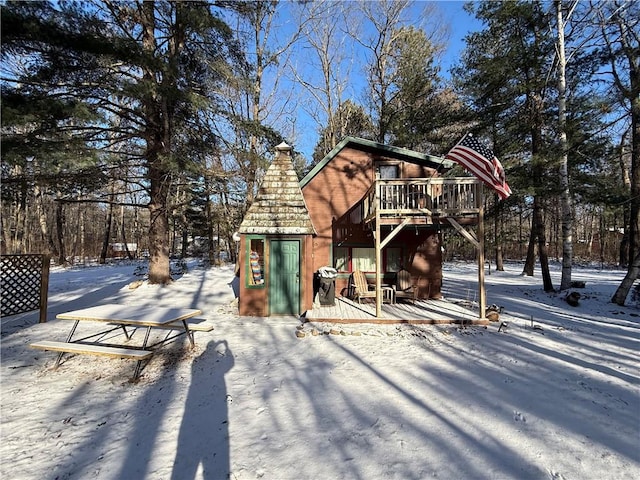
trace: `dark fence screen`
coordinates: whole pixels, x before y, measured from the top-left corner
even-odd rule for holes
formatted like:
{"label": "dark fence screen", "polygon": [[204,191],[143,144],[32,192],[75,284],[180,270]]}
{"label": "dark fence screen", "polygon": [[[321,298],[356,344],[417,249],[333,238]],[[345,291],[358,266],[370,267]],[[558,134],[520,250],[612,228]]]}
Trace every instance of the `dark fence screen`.
{"label": "dark fence screen", "polygon": [[40,309],[40,322],[46,322],[50,256],[41,254],[24,254],[22,255],[1,255],[0,276],[1,304],[0,317],[8,316]]}

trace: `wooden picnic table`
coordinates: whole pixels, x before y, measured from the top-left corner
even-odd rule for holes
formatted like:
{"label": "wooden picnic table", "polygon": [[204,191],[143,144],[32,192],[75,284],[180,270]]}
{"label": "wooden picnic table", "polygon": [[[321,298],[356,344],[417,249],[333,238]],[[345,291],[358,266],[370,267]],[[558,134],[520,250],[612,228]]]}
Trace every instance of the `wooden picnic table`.
{"label": "wooden picnic table", "polygon": [[[151,306],[129,306],[113,304],[106,304],[64,313],[57,315],[58,319],[74,321],[70,331],[65,342],[53,341],[44,341],[33,343],[29,347],[39,349],[59,352],[54,368],[58,368],[64,353],[71,353],[101,355],[123,358],[137,359],[133,380],[137,380],[141,371],[143,362],[151,357],[153,353],[153,347],[175,337],[169,337],[164,340],[153,345],[148,345],[151,328],[178,330],[189,338],[191,347],[195,347],[194,331],[209,331],[213,329],[211,325],[204,323],[202,319],[194,319],[203,312],[198,309],[174,308],[166,308]],[[96,337],[117,329],[122,329],[127,343],[131,338],[133,332],[128,332],[127,327],[139,328],[146,327],[146,332],[142,346],[137,347],[126,344],[104,344],[86,341],[90,338]],[[79,322],[101,322],[110,325],[111,329],[77,340],[73,340]]]}

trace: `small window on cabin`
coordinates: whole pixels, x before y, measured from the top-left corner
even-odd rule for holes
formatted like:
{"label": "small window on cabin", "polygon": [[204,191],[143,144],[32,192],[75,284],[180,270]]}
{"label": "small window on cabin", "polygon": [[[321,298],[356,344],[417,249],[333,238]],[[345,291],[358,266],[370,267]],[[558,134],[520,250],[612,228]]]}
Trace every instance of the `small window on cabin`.
{"label": "small window on cabin", "polygon": [[399,178],[399,169],[397,165],[380,165],[379,170],[381,180],[382,179],[395,179]]}
{"label": "small window on cabin", "polygon": [[352,267],[353,271],[359,270],[365,272],[376,272],[375,253],[375,248],[361,248],[353,247],[352,250]]}
{"label": "small window on cabin", "polygon": [[248,243],[248,247],[249,251],[247,257],[248,261],[247,270],[247,286],[264,286],[265,281],[264,272],[264,268],[265,238],[251,238]]}
{"label": "small window on cabin", "polygon": [[360,203],[354,208],[353,208],[349,214],[349,223],[352,225],[358,225],[362,224],[363,216],[363,207],[362,203]]}
{"label": "small window on cabin", "polygon": [[336,247],[334,250],[334,268],[340,272],[349,272],[349,247]]}
{"label": "small window on cabin", "polygon": [[[375,263],[375,249],[371,248],[357,247],[335,247],[333,253],[334,257],[334,267],[340,272],[349,272],[357,270],[365,272],[375,272],[376,268]],[[391,272],[396,272],[402,269],[402,247],[389,247],[384,250],[383,263],[382,271]]]}
{"label": "small window on cabin", "polygon": [[386,255],[386,262],[385,271],[392,272],[397,272],[402,269],[402,249],[397,247],[389,247],[385,249]]}

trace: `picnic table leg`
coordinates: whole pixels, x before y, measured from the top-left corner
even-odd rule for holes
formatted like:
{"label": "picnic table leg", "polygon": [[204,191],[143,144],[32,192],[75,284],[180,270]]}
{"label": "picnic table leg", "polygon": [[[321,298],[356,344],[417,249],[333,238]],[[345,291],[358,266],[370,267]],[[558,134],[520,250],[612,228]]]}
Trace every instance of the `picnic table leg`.
{"label": "picnic table leg", "polygon": [[[69,334],[66,340],[67,343],[70,343],[74,333],[79,323],[79,320],[76,320],[73,325]],[[65,352],[62,351],[58,354],[56,362],[54,366],[54,370],[58,368],[63,356]]]}
{"label": "picnic table leg", "polygon": [[188,336],[191,346],[192,349],[195,348],[194,333],[194,332],[189,330],[187,321],[186,320],[182,320],[185,330],[187,336]]}
{"label": "picnic table leg", "polygon": [[[132,381],[136,382],[142,369],[142,364],[144,360],[138,360],[136,366],[132,380]],[[146,330],[145,336],[142,347],[143,351],[146,347],[150,333],[152,327],[148,326]]]}
{"label": "picnic table leg", "polygon": [[[123,328],[124,334],[125,336],[127,341],[131,339],[132,335],[133,334],[129,334],[125,326],[126,325],[121,325],[122,330]],[[135,332],[135,329],[134,330]]]}

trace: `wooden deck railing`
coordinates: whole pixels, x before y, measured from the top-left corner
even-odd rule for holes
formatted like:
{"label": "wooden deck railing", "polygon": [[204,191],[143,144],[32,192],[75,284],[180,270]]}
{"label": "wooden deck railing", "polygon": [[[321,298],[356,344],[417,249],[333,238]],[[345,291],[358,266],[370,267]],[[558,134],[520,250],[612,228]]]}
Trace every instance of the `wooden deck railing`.
{"label": "wooden deck railing", "polygon": [[443,216],[459,216],[479,213],[480,204],[481,184],[476,178],[462,177],[454,178],[409,179],[375,180],[364,199],[364,217],[369,222],[375,215],[378,207],[380,216],[434,215]]}

